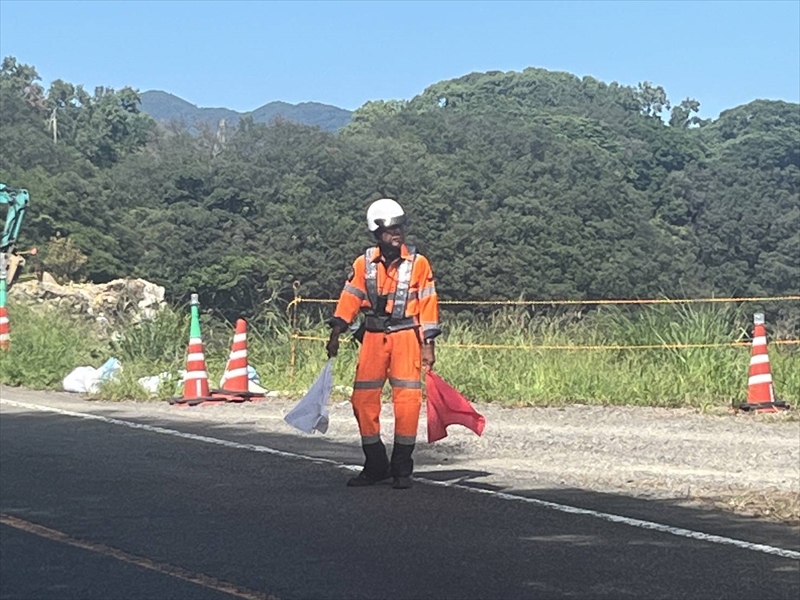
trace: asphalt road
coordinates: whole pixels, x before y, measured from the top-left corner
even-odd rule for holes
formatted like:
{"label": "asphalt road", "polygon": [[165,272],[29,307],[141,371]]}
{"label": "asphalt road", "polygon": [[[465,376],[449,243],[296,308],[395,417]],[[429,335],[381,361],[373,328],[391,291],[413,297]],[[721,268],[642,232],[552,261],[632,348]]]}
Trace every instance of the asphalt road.
{"label": "asphalt road", "polygon": [[[0,599],[249,598],[411,599],[530,598],[697,598],[756,599],[800,597],[800,559],[679,535],[506,499],[499,495],[420,483],[410,490],[394,490],[385,485],[362,489],[346,488],[344,482],[350,474],[334,465],[216,444],[105,422],[29,410],[0,404]],[[718,535],[750,536],[750,542],[798,550],[797,529],[755,522],[746,525],[710,514],[669,512],[638,504],[635,516]],[[614,498],[582,497],[576,491],[547,499],[618,513],[623,504]],[[303,453],[302,438],[290,442],[266,434],[246,442]],[[230,440],[225,431],[165,423],[152,424]]]}

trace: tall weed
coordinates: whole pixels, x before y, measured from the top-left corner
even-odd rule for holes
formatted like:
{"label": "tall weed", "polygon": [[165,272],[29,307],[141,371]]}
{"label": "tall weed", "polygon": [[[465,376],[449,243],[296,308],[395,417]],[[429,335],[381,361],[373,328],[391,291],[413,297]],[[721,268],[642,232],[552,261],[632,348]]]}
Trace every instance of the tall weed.
{"label": "tall weed", "polygon": [[100,339],[88,324],[74,318],[66,312],[58,311],[43,313],[23,304],[10,303],[7,307],[10,323],[11,338],[10,351],[0,353],[0,383],[13,386],[24,386],[40,389],[60,389],[63,378],[76,366],[87,365],[98,367],[107,359],[110,353],[108,342]]}

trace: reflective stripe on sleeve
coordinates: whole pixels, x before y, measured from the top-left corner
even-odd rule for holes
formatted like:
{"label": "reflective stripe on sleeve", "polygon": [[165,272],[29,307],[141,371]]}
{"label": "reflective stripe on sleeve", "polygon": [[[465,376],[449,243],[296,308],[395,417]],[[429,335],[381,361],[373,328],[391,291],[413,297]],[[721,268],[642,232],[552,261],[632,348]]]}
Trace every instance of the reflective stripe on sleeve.
{"label": "reflective stripe on sleeve", "polygon": [[344,291],[349,293],[357,297],[361,301],[365,300],[367,296],[365,292],[354,286],[348,283],[344,287]]}
{"label": "reflective stripe on sleeve", "polygon": [[419,299],[422,300],[422,299],[436,295],[436,290],[434,284],[426,287],[419,292]]}

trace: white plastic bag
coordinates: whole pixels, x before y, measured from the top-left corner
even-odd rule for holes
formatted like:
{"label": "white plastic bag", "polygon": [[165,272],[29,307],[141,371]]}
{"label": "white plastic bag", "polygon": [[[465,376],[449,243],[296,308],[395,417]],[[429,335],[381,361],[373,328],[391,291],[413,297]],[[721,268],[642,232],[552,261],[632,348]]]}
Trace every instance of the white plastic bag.
{"label": "white plastic bag", "polygon": [[328,406],[333,386],[333,359],[329,359],[320,375],[298,404],[283,418],[288,424],[306,433],[311,433],[315,430],[326,434],[329,423],[329,411]]}
{"label": "white plastic bag", "polygon": [[[157,375],[139,378],[137,381],[140,386],[152,397],[157,395],[161,385],[164,381],[168,382],[173,380],[173,375],[169,372],[163,372]],[[180,369],[177,374],[178,378],[178,384],[182,384],[185,371]]]}
{"label": "white plastic bag", "polygon": [[106,380],[115,378],[117,373],[123,369],[118,359],[112,357],[97,369],[90,366],[84,366],[75,368],[63,379],[62,384],[63,389],[68,392],[81,393],[96,393],[99,389],[100,383]]}
{"label": "white plastic bag", "polygon": [[63,389],[68,392],[80,393],[93,392],[97,390],[100,380],[100,374],[98,370],[90,366],[82,366],[74,369],[63,379],[62,384]]}

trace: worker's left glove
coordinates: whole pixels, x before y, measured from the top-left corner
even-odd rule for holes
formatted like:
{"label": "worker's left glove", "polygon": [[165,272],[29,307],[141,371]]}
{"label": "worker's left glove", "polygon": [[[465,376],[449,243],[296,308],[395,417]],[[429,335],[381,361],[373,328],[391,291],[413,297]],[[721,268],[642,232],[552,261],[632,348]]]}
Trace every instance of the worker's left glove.
{"label": "worker's left glove", "polygon": [[333,358],[337,356],[339,348],[339,336],[333,334],[326,345],[326,349],[328,358]]}
{"label": "worker's left glove", "polygon": [[424,343],[421,348],[421,358],[422,366],[425,371],[430,371],[433,367],[436,361],[435,354],[435,350],[433,342]]}

